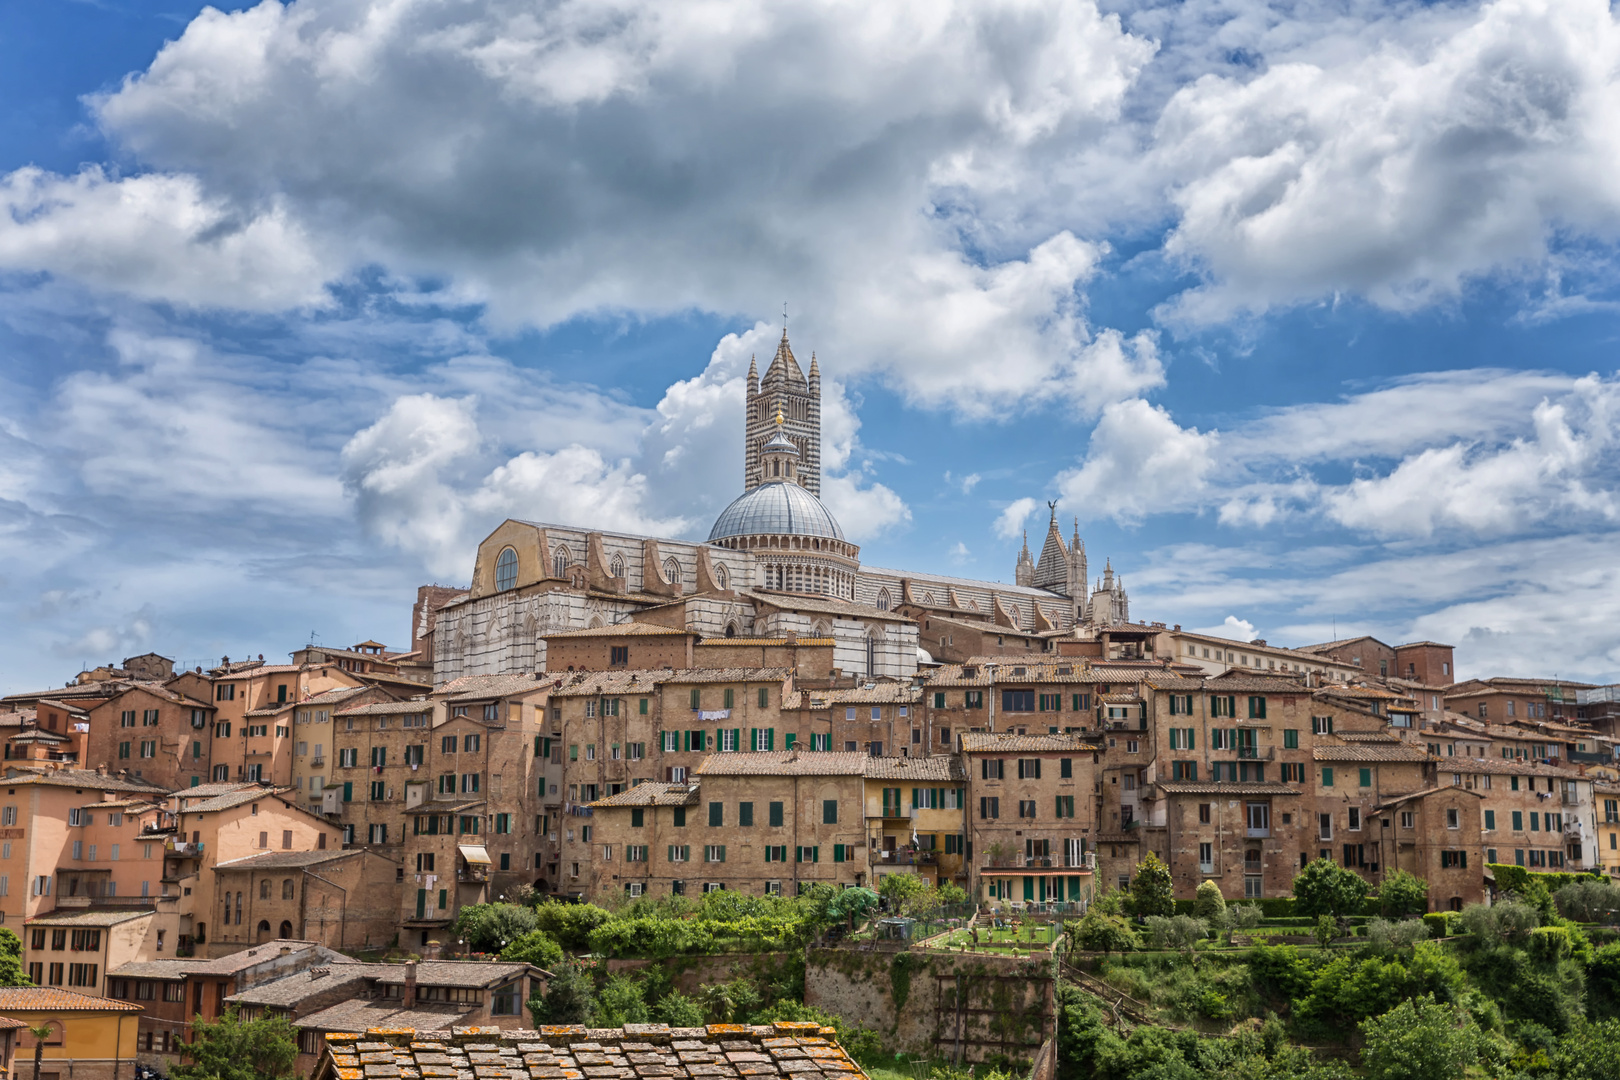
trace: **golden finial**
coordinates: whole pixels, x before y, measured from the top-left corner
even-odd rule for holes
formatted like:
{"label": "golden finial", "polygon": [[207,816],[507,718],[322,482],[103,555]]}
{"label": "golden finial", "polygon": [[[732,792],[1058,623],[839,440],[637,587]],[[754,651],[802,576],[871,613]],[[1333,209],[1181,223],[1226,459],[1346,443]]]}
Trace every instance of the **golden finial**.
{"label": "golden finial", "polygon": [[780,428],[784,423],[783,407],[781,402],[779,399],[776,422]]}

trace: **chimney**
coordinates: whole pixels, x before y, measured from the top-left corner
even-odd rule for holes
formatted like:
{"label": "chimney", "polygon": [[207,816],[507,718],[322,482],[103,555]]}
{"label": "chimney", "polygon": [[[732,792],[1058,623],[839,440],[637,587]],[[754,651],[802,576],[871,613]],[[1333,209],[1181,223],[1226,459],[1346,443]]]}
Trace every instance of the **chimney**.
{"label": "chimney", "polygon": [[283,945],[279,951],[279,955],[282,956],[290,955],[291,951],[290,946]]}
{"label": "chimney", "polygon": [[97,764],[96,770],[97,776],[105,776],[107,773],[107,769],[105,763]]}
{"label": "chimney", "polygon": [[417,967],[416,961],[412,960],[405,962],[403,1000],[402,1008],[408,1010],[414,1007],[416,997],[417,983],[416,979]]}

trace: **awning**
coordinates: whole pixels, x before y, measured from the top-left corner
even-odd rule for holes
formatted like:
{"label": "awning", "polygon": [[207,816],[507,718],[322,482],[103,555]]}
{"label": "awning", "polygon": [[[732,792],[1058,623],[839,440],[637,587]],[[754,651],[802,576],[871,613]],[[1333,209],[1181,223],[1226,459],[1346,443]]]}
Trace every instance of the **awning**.
{"label": "awning", "polygon": [[463,858],[470,864],[490,865],[491,861],[486,848],[481,845],[460,845],[459,850]]}

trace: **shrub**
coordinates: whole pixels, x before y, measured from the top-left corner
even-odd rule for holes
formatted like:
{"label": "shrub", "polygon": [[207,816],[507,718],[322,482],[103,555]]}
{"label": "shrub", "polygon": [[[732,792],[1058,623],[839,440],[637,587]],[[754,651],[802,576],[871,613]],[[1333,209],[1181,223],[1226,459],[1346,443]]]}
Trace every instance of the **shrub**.
{"label": "shrub", "polygon": [[658,1002],[653,1011],[659,1021],[673,1027],[699,1027],[705,1023],[703,1012],[696,1001],[677,990],[672,990]]}
{"label": "shrub", "polygon": [[595,992],[594,983],[587,967],[579,962],[565,961],[553,974],[544,996],[532,999],[528,1004],[536,1025],[555,1024],[591,1024],[595,1010]]}
{"label": "shrub", "polygon": [[1586,965],[1586,979],[1591,1011],[1598,1018],[1620,1017],[1620,943],[1606,945],[1593,951]]}
{"label": "shrub", "polygon": [[1218,883],[1212,880],[1205,880],[1197,888],[1191,914],[1200,918],[1211,920],[1224,916],[1227,906]]}
{"label": "shrub", "polygon": [[1304,997],[1309,991],[1312,981],[1312,968],[1296,946],[1288,945],[1269,946],[1257,945],[1248,952],[1247,959],[1251,978],[1257,991],[1270,999],[1288,1002]]}
{"label": "shrub", "polygon": [[902,904],[926,892],[928,885],[920,876],[908,873],[892,873],[883,877],[878,886],[878,892],[881,897],[888,901],[892,910],[898,910]]}
{"label": "shrub", "polygon": [[1228,908],[1228,919],[1230,927],[1234,929],[1252,929],[1259,926],[1261,921],[1263,908],[1254,904],[1235,904]]}
{"label": "shrub", "polygon": [[583,952],[588,948],[591,931],[611,920],[613,915],[594,904],[570,903],[552,900],[542,904],[534,909],[535,923],[527,928],[544,930],[568,952]]}
{"label": "shrub", "polygon": [[1553,894],[1553,902],[1558,913],[1566,918],[1582,922],[1613,922],[1620,911],[1620,887],[1607,882],[1589,878],[1565,885]]}
{"label": "shrub", "polygon": [[1377,898],[1379,913],[1387,918],[1393,918],[1426,912],[1428,908],[1428,884],[1425,880],[1403,870],[1397,870],[1385,878],[1381,884]]}
{"label": "shrub", "polygon": [[549,971],[562,962],[564,955],[561,946],[544,931],[533,930],[508,943],[500,954],[502,961],[527,963]]}
{"label": "shrub", "polygon": [[1318,945],[1324,949],[1331,945],[1337,934],[1337,921],[1331,914],[1323,914],[1318,917],[1317,924],[1313,932]]}
{"label": "shrub", "polygon": [[1424,914],[1421,920],[1429,932],[1429,936],[1436,937],[1450,936],[1448,932],[1451,926],[1450,913],[1442,912]]}
{"label": "shrub", "polygon": [[597,1027],[620,1027],[626,1024],[650,1022],[650,1012],[643,995],[642,980],[623,974],[614,974],[609,976],[597,996],[597,1006],[594,1018]]}
{"label": "shrub", "polygon": [[1431,929],[1424,921],[1415,919],[1393,922],[1379,918],[1371,920],[1365,928],[1369,946],[1378,951],[1406,948],[1429,938]]}
{"label": "shrub", "polygon": [[1330,860],[1319,858],[1305,867],[1293,880],[1295,911],[1305,915],[1330,915],[1336,918],[1357,913],[1368,890],[1367,882],[1353,871],[1339,866]]}
{"label": "shrub", "polygon": [[1533,908],[1521,903],[1506,901],[1493,905],[1470,905],[1461,913],[1460,920],[1467,932],[1484,940],[1517,943],[1524,941],[1533,930],[1541,924],[1540,914]]}
{"label": "shrub", "polygon": [[1370,1080],[1460,1080],[1478,1058],[1482,1041],[1479,1029],[1463,1010],[1425,996],[1398,1005],[1384,1014],[1361,1024],[1366,1039],[1361,1061]]}
{"label": "shrub", "polygon": [[533,909],[515,904],[495,903],[470,905],[461,910],[453,927],[453,933],[475,951],[498,953],[509,943],[536,929],[537,919]]}
{"label": "shrub", "polygon": [[1527,951],[1541,963],[1555,963],[1559,960],[1569,957],[1575,950],[1576,942],[1575,931],[1568,927],[1560,926],[1542,926],[1531,931],[1527,940]]}
{"label": "shrub", "polygon": [[1108,915],[1093,907],[1079,922],[1070,924],[1075,948],[1086,951],[1122,952],[1137,948],[1138,944],[1137,935],[1122,917],[1115,915]]}
{"label": "shrub", "polygon": [[1559,1039],[1549,1056],[1550,1073],[1560,1080],[1607,1080],[1620,1075],[1620,1021],[1611,1019],[1596,1023],[1581,1022],[1575,1025],[1569,1033]]}
{"label": "shrub", "polygon": [[1149,852],[1137,866],[1130,888],[1130,909],[1132,913],[1141,916],[1174,914],[1175,906],[1173,891],[1173,882],[1169,867],[1157,857],[1155,853]]}
{"label": "shrub", "polygon": [[1153,947],[1159,949],[1190,950],[1207,935],[1207,928],[1203,920],[1184,915],[1169,916],[1148,916],[1146,922]]}

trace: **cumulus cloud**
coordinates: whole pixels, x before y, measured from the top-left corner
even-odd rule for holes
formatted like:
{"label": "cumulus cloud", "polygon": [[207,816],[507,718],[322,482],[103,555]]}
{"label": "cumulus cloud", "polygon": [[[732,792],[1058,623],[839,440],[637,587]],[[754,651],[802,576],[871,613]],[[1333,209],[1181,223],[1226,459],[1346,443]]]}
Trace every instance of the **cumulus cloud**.
{"label": "cumulus cloud", "polygon": [[[408,4],[266,1],[239,13],[206,9],[142,71],[93,102],[101,129],[150,172],[126,178],[13,173],[5,189],[23,217],[0,233],[0,259],[111,288],[188,303],[251,307],[316,303],[327,280],[370,265],[440,284],[435,295],[483,305],[495,324],[549,326],[581,314],[758,313],[794,296],[830,376],[879,375],[914,402],[980,415],[1022,405],[1029,394],[1061,395],[1088,411],[1163,382],[1152,341],[1091,328],[1078,295],[1108,249],[1004,197],[1053,158],[1103,138],[1154,47],[1084,0],[908,1],[875,9],[851,2],[658,5],[636,0],[571,0],[539,9],[498,0],[421,0]],[[80,244],[105,228],[111,244]]]}
{"label": "cumulus cloud", "polygon": [[994,534],[1002,539],[1013,540],[1018,539],[1026,525],[1028,517],[1033,513],[1039,504],[1037,500],[1031,497],[1026,497],[1015,500],[1007,505],[998,516],[993,527]]}
{"label": "cumulus cloud", "polygon": [[1613,238],[1620,221],[1620,192],[1611,181],[1620,150],[1609,119],[1620,97],[1620,28],[1604,0],[1496,0],[1478,7],[1411,13],[1359,25],[1360,38],[1336,37],[1334,48],[1281,49],[1258,76],[1207,74],[1176,91],[1157,120],[1153,155],[1174,184],[1170,196],[1178,217],[1164,251],[1206,275],[1207,284],[1176,297],[1163,311],[1173,321],[1205,323],[1348,292],[1389,308],[1407,310],[1457,295],[1468,280],[1502,269],[1534,268],[1559,228]]}
{"label": "cumulus cloud", "polygon": [[1087,453],[1080,466],[1057,477],[1063,508],[1088,518],[1110,517],[1123,522],[1139,521],[1148,515],[1194,504],[1207,486],[1209,474],[1214,467],[1218,435],[1179,426],[1165,409],[1138,398],[1109,405],[1092,432]]}
{"label": "cumulus cloud", "polygon": [[1228,614],[1220,625],[1198,629],[1193,632],[1245,642],[1255,640],[1259,635],[1254,624],[1247,620],[1240,619]]}

